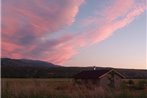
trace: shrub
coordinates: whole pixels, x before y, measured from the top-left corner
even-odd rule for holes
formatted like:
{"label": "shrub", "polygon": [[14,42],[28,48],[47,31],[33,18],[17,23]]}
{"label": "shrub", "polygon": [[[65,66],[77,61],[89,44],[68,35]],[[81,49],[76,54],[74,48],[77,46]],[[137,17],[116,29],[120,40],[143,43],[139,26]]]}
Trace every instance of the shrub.
{"label": "shrub", "polygon": [[134,85],[134,81],[133,80],[129,80],[128,83],[130,85]]}
{"label": "shrub", "polygon": [[120,89],[126,89],[127,87],[127,83],[124,81],[122,82],[120,87],[122,88]]}
{"label": "shrub", "polygon": [[[121,93],[120,94],[115,96],[115,98],[132,98],[132,96],[129,94],[130,93],[125,91]],[[133,98],[134,98],[135,97],[133,97]]]}
{"label": "shrub", "polygon": [[142,80],[143,81],[139,81],[135,87],[135,89],[140,90],[145,89],[145,87],[146,81]]}

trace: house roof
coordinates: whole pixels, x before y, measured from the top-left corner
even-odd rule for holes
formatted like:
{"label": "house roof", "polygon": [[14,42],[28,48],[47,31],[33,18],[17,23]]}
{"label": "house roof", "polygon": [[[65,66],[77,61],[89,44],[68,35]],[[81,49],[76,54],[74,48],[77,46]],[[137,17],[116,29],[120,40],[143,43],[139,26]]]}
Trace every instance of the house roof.
{"label": "house roof", "polygon": [[108,73],[112,71],[113,71],[117,74],[123,78],[125,77],[118,72],[113,70],[114,69],[109,70],[111,69],[104,69],[102,70],[93,70],[83,71],[79,73],[74,76],[75,79],[92,79],[101,78],[107,74]]}

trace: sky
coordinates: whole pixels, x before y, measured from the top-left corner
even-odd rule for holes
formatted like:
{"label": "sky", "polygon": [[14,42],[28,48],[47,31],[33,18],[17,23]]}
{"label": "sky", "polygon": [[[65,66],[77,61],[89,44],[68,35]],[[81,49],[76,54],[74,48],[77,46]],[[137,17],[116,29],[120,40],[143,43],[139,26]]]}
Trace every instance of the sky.
{"label": "sky", "polygon": [[146,44],[146,32],[147,34],[146,25],[146,13],[147,11],[146,0],[124,0],[104,0],[2,0],[2,12],[1,16],[2,20],[1,27],[1,48],[1,57],[6,57],[11,58],[22,59],[20,58],[27,59],[40,60],[50,62],[64,66],[88,66],[109,67],[124,68],[143,69],[147,69],[146,60]]}

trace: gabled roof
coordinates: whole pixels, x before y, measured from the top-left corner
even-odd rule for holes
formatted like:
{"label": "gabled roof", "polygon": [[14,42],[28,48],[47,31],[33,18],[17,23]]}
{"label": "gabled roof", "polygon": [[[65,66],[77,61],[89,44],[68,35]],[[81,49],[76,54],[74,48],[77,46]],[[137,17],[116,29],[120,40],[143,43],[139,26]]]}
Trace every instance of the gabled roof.
{"label": "gabled roof", "polygon": [[112,69],[111,70],[109,69],[105,69],[101,70],[93,70],[83,71],[79,73],[74,76],[75,79],[96,79],[104,77],[104,76],[110,72],[114,71],[114,72],[120,76],[120,77],[125,78],[125,77],[118,72]]}

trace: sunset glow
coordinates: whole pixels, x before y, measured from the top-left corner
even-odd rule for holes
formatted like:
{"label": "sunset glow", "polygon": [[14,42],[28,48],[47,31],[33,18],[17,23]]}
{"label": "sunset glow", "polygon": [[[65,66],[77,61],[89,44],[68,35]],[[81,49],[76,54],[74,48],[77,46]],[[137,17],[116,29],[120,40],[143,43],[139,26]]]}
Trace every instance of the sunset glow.
{"label": "sunset glow", "polygon": [[2,0],[2,57],[17,58],[23,58],[28,59],[41,60],[58,64],[65,66],[93,66],[106,67],[129,68],[136,68],[143,69],[147,68],[146,61],[146,12],[147,8],[146,4],[146,0],[124,0],[105,0]]}

